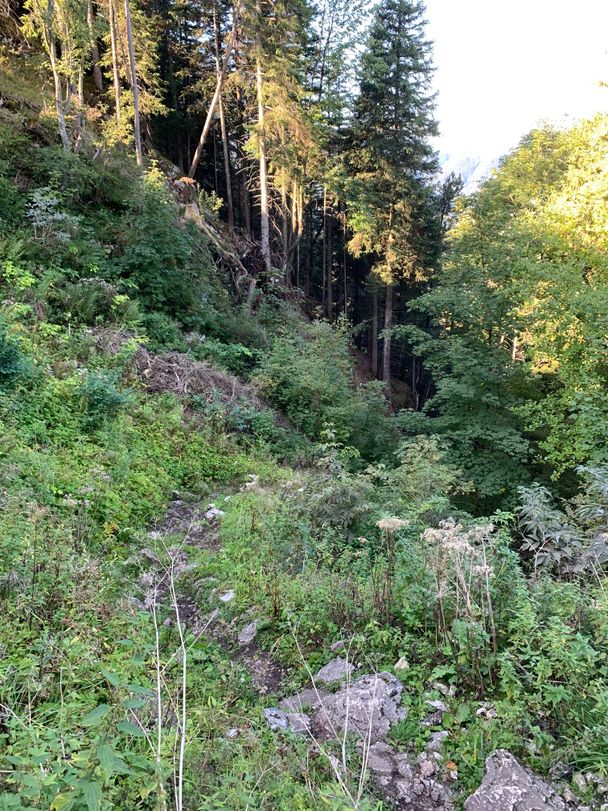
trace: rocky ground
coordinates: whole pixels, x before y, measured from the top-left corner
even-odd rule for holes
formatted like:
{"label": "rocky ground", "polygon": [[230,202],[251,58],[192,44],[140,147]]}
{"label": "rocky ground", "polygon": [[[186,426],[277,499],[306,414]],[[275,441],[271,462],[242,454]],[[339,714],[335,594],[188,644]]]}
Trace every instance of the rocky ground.
{"label": "rocky ground", "polygon": [[[392,672],[360,673],[356,663],[350,660],[347,640],[332,645],[333,658],[315,674],[309,671],[309,685],[296,694],[285,695],[286,673],[256,641],[261,618],[254,616],[254,608],[229,622],[225,618],[236,595],[235,589],[217,590],[214,579],[201,576],[196,585],[207,598],[200,599],[180,590],[180,579],[194,567],[185,548],[195,546],[214,552],[220,548],[219,527],[224,512],[211,502],[198,503],[177,498],[170,504],[163,523],[150,532],[150,541],[164,550],[168,565],[154,549],[145,546],[138,556],[144,567],[139,583],[143,597],[137,601],[146,611],[164,605],[170,609],[164,622],[173,624],[177,619],[195,637],[204,635],[218,642],[234,662],[249,671],[253,687],[265,704],[268,696],[282,696],[277,706],[267,706],[264,713],[267,725],[279,736],[305,736],[313,749],[328,759],[337,781],[347,790],[347,740],[354,740],[361,765],[359,780],[360,791],[373,781],[375,791],[389,807],[411,811],[449,811],[460,806],[468,811],[589,811],[578,803],[568,787],[562,792],[526,768],[507,750],[498,750],[487,757],[485,776],[477,790],[465,799],[459,787],[457,767],[442,755],[442,746],[449,733],[439,729],[443,715],[449,711],[450,689],[439,683],[434,686],[444,699],[427,698],[428,715],[422,723],[437,730],[431,733],[425,751],[418,755],[389,743],[390,729],[406,718],[407,710],[402,701],[404,686]],[[480,703],[479,713],[491,713],[493,708]],[[593,778],[580,775],[582,781]]]}

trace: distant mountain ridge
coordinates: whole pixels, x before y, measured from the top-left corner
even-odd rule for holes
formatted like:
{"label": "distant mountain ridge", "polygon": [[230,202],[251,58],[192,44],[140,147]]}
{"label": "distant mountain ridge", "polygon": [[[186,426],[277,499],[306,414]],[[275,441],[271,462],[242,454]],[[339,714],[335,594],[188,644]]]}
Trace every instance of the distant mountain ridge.
{"label": "distant mountain ridge", "polygon": [[480,184],[491,175],[492,170],[498,166],[500,156],[489,156],[471,155],[464,157],[440,152],[440,175],[443,179],[452,172],[461,176],[464,184],[463,193],[470,194],[477,190]]}

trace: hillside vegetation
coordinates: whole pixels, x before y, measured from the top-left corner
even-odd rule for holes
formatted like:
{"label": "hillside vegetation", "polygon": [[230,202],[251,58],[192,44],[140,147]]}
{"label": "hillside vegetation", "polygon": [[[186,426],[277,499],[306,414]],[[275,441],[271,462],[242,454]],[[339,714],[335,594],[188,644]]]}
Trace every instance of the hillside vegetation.
{"label": "hillside vegetation", "polygon": [[[94,7],[93,51],[85,6],[29,4],[4,25],[0,77],[0,809],[163,809],[216,811],[462,807],[483,780],[485,758],[503,748],[555,783],[570,807],[602,808],[608,792],[608,565],[607,351],[608,117],[531,132],[472,197],[460,198],[457,177],[437,185],[429,138],[435,130],[428,84],[430,56],[418,3],[386,0],[377,7],[366,36],[357,94],[353,92],[348,58],[365,16],[347,5],[269,4],[133,5],[135,80],[126,17],[112,2]],[[370,673],[398,679],[400,710],[376,742],[347,724],[343,735],[321,734],[323,719],[300,735],[277,705],[304,687],[337,656],[352,682]],[[405,757],[427,793],[407,803],[372,762],[370,751]],[[225,107],[189,178],[197,125],[218,81]],[[234,27],[241,42],[221,85],[220,56]],[[124,45],[117,67],[118,95],[113,81],[111,35]],[[61,56],[59,103],[53,95],[52,55]],[[409,86],[396,112],[390,94]],[[324,71],[313,59],[326,43]],[[132,90],[141,82],[141,112]],[[336,683],[324,698],[338,703]],[[143,123],[137,151],[136,111]]]}

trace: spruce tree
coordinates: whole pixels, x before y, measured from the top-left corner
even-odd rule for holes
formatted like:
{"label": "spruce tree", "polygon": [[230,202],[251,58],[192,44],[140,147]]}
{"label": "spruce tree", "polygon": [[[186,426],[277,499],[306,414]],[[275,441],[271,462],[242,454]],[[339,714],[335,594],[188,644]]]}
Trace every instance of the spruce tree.
{"label": "spruce tree", "polygon": [[355,255],[368,254],[372,261],[372,270],[386,286],[383,375],[389,392],[390,386],[391,331],[393,323],[393,286],[402,278],[420,278],[429,262],[424,234],[427,230],[426,186],[436,167],[434,152],[428,140],[438,132],[433,115],[434,96],[430,89],[432,72],[431,45],[425,38],[424,5],[416,0],[383,0],[376,12],[361,63],[359,95],[355,103],[351,147],[349,158],[351,178],[348,191],[350,222],[353,233],[351,249]]}

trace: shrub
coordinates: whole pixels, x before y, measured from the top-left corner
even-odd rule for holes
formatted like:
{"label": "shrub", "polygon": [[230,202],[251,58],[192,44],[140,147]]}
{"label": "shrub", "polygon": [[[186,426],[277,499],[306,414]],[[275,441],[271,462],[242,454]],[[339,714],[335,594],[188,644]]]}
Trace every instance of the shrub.
{"label": "shrub", "polygon": [[17,340],[8,333],[5,325],[0,320],[0,388],[7,388],[15,384],[19,378],[26,376],[28,372],[29,365],[27,360],[22,353]]}
{"label": "shrub", "polygon": [[241,377],[247,377],[254,368],[259,357],[260,353],[241,344],[223,343],[212,338],[207,338],[196,345],[195,352],[196,356],[209,361],[219,367],[227,370]]}
{"label": "shrub", "polygon": [[96,371],[88,371],[78,390],[78,396],[82,403],[85,415],[85,425],[87,429],[92,430],[99,428],[108,418],[114,418],[129,401],[129,395],[117,387],[114,377],[107,373]]}
{"label": "shrub", "polygon": [[333,424],[338,441],[358,447],[368,460],[381,458],[388,448],[391,437],[390,423],[386,413],[386,404],[379,389],[374,386],[354,386],[353,367],[347,335],[343,327],[333,328],[325,322],[314,322],[297,334],[284,336],[276,339],[271,352],[263,358],[257,379],[264,395],[285,413],[291,421],[311,439],[318,440],[326,424]]}
{"label": "shrub", "polygon": [[205,300],[200,280],[208,274],[212,263],[201,234],[179,221],[177,207],[167,187],[165,179],[158,169],[152,169],[145,177],[141,197],[134,204],[125,223],[126,237],[122,246],[123,254],[118,263],[121,275],[136,287],[140,299],[147,310],[161,312],[184,321],[189,314],[197,312]]}
{"label": "shrub", "polygon": [[154,352],[170,350],[185,351],[187,345],[183,334],[177,321],[173,318],[163,313],[154,312],[144,314],[142,321],[142,325],[149,340],[149,347]]}

